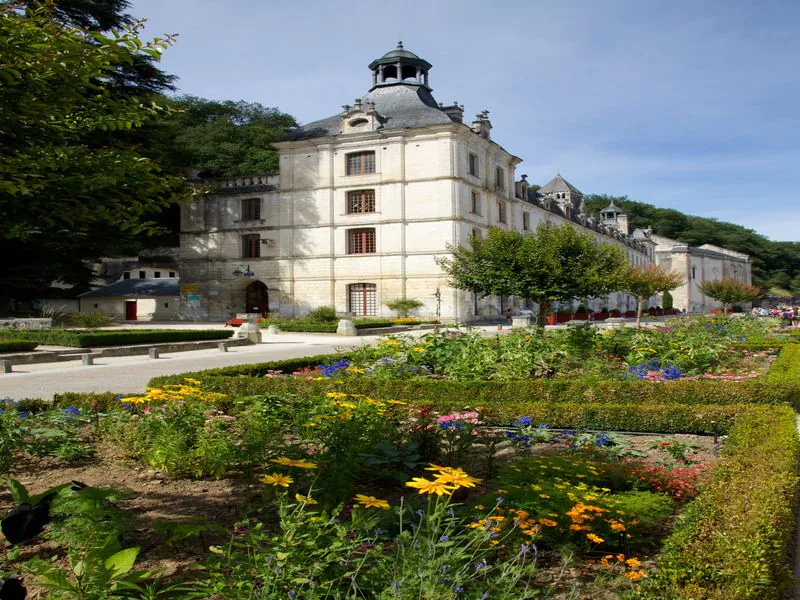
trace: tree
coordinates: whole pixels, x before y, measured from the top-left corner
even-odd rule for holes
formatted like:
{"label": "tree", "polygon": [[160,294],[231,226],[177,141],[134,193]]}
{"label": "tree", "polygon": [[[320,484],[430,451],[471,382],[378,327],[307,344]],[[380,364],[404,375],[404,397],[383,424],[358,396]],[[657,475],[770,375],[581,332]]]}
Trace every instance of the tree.
{"label": "tree", "polygon": [[685,278],[679,273],[665,271],[657,265],[652,265],[645,267],[637,267],[630,264],[623,274],[620,289],[637,299],[637,317],[636,326],[640,326],[644,306],[648,299],[658,293],[667,293],[679,287],[685,283]]}
{"label": "tree", "polygon": [[534,233],[523,233],[492,228],[486,238],[474,237],[470,247],[449,248],[453,253],[452,258],[440,257],[436,261],[449,277],[454,287],[484,295],[510,295],[533,300],[539,304],[537,323],[541,327],[545,326],[547,313],[553,301],[601,296],[618,290],[627,261],[626,254],[620,247],[599,243],[594,235],[581,232],[569,225],[557,227],[540,223]]}
{"label": "tree", "polygon": [[[40,285],[58,279],[79,279],[87,281],[91,274],[81,260],[106,254],[95,250],[121,248],[134,235],[161,231],[150,217],[159,213],[184,194],[182,179],[163,173],[158,164],[127,142],[131,131],[166,112],[163,106],[126,94],[116,94],[107,83],[120,66],[131,65],[134,56],[158,57],[171,38],[145,43],[139,40],[140,23],[108,35],[78,28],[58,20],[54,12],[42,7],[22,11],[14,4],[0,5],[0,37],[4,42],[0,76],[4,90],[0,98],[0,209],[0,251],[12,258],[0,267],[3,289],[20,289],[6,286],[11,280],[28,279]],[[67,277],[43,273],[48,267],[27,261],[36,255],[62,265]]]}
{"label": "tree", "polygon": [[386,303],[386,306],[391,310],[397,313],[398,316],[402,318],[408,317],[409,313],[423,306],[423,302],[417,299],[411,298],[404,299],[399,298]]}
{"label": "tree", "polygon": [[734,279],[720,279],[722,280],[707,281],[697,287],[703,294],[723,304],[723,313],[727,315],[727,309],[729,305],[739,302],[751,302],[759,297],[763,294],[759,288],[744,283]]}
{"label": "tree", "polygon": [[197,169],[201,176],[233,176],[278,171],[278,153],[271,144],[285,138],[291,128],[297,124],[293,116],[281,112],[276,108],[267,108],[258,103],[239,101],[215,101],[189,96],[182,96],[168,101],[172,112],[166,119],[162,120],[155,135],[159,158],[170,171],[178,172]]}

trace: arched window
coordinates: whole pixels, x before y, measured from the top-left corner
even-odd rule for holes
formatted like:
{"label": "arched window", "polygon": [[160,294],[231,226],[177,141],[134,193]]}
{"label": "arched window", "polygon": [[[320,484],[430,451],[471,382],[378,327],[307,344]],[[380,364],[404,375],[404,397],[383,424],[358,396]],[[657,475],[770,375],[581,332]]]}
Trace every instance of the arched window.
{"label": "arched window", "polygon": [[696,279],[696,266],[692,266],[691,271],[693,280]]}
{"label": "arched window", "polygon": [[356,316],[375,316],[377,313],[376,290],[376,285],[371,283],[357,283],[348,285],[349,312]]}

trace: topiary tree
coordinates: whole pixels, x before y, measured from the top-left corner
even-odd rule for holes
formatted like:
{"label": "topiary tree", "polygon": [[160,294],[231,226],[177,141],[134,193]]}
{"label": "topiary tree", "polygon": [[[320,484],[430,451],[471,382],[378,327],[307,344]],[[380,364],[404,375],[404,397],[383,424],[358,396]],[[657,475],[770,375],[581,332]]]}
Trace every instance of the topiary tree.
{"label": "topiary tree", "polygon": [[727,315],[728,306],[734,303],[741,302],[751,302],[761,297],[762,291],[756,287],[739,281],[734,279],[720,279],[722,280],[707,281],[697,287],[703,294],[723,304],[723,313]]}
{"label": "topiary tree", "polygon": [[665,291],[664,290],[662,302],[664,310],[669,310],[673,309],[674,305],[674,300],[672,295],[669,290]]}
{"label": "topiary tree", "polygon": [[665,271],[657,265],[651,265],[643,268],[630,265],[623,273],[620,289],[637,299],[637,315],[636,326],[640,326],[644,306],[648,299],[658,293],[665,293],[682,286],[686,279],[680,273]]}
{"label": "topiary tree", "polygon": [[386,303],[386,306],[391,310],[397,313],[398,317],[403,318],[407,317],[412,312],[423,306],[423,302],[417,299],[411,298],[401,299],[399,298]]}

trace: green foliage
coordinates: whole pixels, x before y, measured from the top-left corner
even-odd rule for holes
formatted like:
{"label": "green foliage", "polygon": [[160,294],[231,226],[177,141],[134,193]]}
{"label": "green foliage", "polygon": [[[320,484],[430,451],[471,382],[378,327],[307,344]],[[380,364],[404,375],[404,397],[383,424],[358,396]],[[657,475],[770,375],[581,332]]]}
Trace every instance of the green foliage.
{"label": "green foliage", "polygon": [[335,307],[331,306],[321,306],[316,308],[309,313],[308,318],[311,319],[322,322],[337,322],[338,319]]}
{"label": "green foliage", "polygon": [[117,322],[118,318],[116,316],[100,312],[92,312],[90,313],[75,313],[70,316],[71,319],[75,325],[89,330],[94,331],[102,327],[110,325]]}
{"label": "green foliage", "polygon": [[639,597],[648,599],[681,598],[735,598],[743,600],[775,598],[780,590],[789,586],[791,580],[785,557],[792,543],[798,480],[796,457],[799,449],[794,411],[788,408],[776,408],[760,415],[746,414],[741,416],[732,430],[719,465],[714,471],[710,484],[689,508],[671,536],[665,542],[656,573],[645,580]]}
{"label": "green foliage", "polygon": [[[259,319],[258,325],[265,328],[275,324],[281,331],[290,332],[302,332],[335,333],[338,326],[338,318],[332,321],[313,317],[310,315],[306,317],[286,318],[275,316],[268,319]],[[393,320],[383,319],[355,319],[354,324],[357,329],[365,329],[389,327],[396,325]]]}
{"label": "green foliage", "polygon": [[645,303],[651,297],[658,293],[666,293],[682,285],[685,281],[685,277],[680,273],[669,271],[665,271],[657,265],[652,265],[645,267],[638,267],[630,265],[623,273],[621,280],[620,289],[637,299],[637,326],[639,326]]}
{"label": "green foliage", "polygon": [[450,248],[454,257],[437,259],[437,263],[449,277],[453,286],[483,295],[510,295],[534,300],[540,307],[538,324],[543,327],[549,306],[555,301],[602,296],[619,289],[621,274],[628,263],[626,253],[617,246],[596,243],[595,237],[568,225],[557,227],[540,223],[534,234],[491,228],[486,238],[472,238],[469,247]]}
{"label": "green foliage", "polygon": [[133,330],[96,331],[92,332],[71,330],[52,329],[47,331],[34,331],[2,332],[2,336],[35,341],[39,343],[75,347],[121,346],[152,343],[164,343],[189,341],[226,339],[232,336],[234,332],[229,330]]}
{"label": "green foliage", "polygon": [[423,302],[417,299],[411,298],[399,298],[385,303],[389,309],[397,313],[398,317],[407,317],[412,312],[423,306]]}
{"label": "green foliage", "polygon": [[0,7],[0,38],[5,41],[0,75],[4,91],[0,105],[0,128],[4,133],[0,151],[0,211],[5,215],[0,228],[2,239],[47,243],[50,235],[61,243],[59,254],[78,245],[76,241],[103,229],[118,235],[155,230],[147,216],[161,211],[182,194],[180,180],[160,172],[159,166],[127,142],[126,133],[163,114],[163,107],[134,96],[117,95],[99,82],[106,81],[122,65],[132,64],[134,55],[157,57],[173,40],[169,38],[146,43],[140,41],[141,24],[123,27],[110,36],[60,22],[46,7],[31,9],[20,15],[13,3]]}
{"label": "green foliage", "polygon": [[251,175],[255,173],[273,173],[278,171],[278,153],[271,144],[285,138],[290,128],[296,126],[295,118],[274,108],[267,108],[257,102],[208,100],[191,96],[181,96],[168,100],[171,112],[156,131],[156,144],[163,147],[164,153],[162,158],[169,169],[177,172],[199,169],[201,176],[215,177],[222,176]]}
{"label": "green foliage", "polygon": [[279,529],[265,527],[266,515],[258,515],[238,525],[239,534],[233,534],[225,547],[213,547],[204,571],[208,577],[196,586],[200,597],[222,597],[241,600],[257,597],[267,600],[290,598],[343,600],[352,597],[355,589],[360,597],[408,600],[423,598],[479,600],[490,589],[492,598],[511,600],[540,597],[540,586],[530,583],[537,569],[534,547],[512,544],[512,533],[505,533],[494,542],[508,545],[510,551],[500,553],[491,543],[486,531],[464,527],[467,523],[451,511],[450,497],[430,501],[415,513],[407,503],[388,509],[355,506],[345,519],[335,518],[341,507],[329,512],[317,511],[300,496],[293,503],[284,492],[278,502]]}
{"label": "green foliage", "polygon": [[[33,351],[39,344],[37,341],[18,340],[0,339],[0,353],[21,352]],[[0,332],[0,336],[4,334],[4,332]]]}

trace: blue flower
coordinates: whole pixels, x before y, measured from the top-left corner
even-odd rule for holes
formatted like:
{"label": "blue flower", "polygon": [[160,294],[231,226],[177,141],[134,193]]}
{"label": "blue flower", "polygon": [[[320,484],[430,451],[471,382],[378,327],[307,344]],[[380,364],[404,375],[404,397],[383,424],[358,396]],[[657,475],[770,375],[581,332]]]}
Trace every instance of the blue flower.
{"label": "blue flower", "polygon": [[512,425],[516,427],[527,427],[532,425],[532,418],[529,416],[523,416],[514,421]]}
{"label": "blue flower", "polygon": [[520,553],[524,554],[528,552],[531,548],[531,546],[530,545],[522,544],[520,547]]}
{"label": "blue flower", "polygon": [[61,409],[61,413],[69,415],[78,415],[80,414],[80,410],[75,406],[71,406],[64,409]]}
{"label": "blue flower", "polygon": [[439,539],[440,542],[448,542],[449,540],[449,536],[445,535],[441,535]]}
{"label": "blue flower", "polygon": [[479,571],[487,566],[488,563],[487,563],[486,559],[482,559],[481,561],[477,562],[474,566],[476,571]]}

